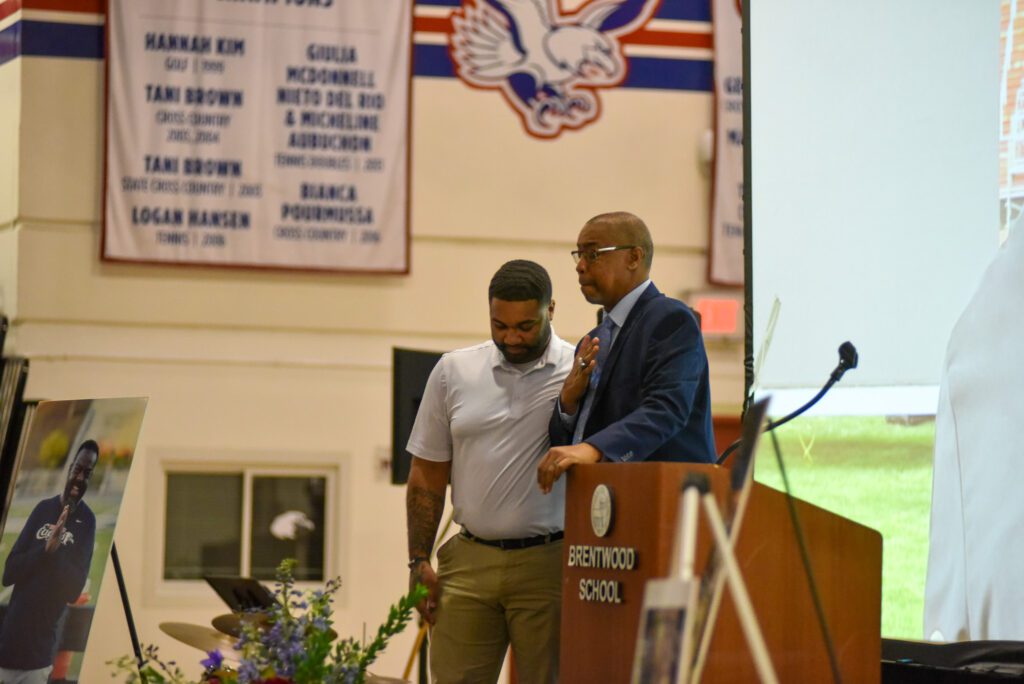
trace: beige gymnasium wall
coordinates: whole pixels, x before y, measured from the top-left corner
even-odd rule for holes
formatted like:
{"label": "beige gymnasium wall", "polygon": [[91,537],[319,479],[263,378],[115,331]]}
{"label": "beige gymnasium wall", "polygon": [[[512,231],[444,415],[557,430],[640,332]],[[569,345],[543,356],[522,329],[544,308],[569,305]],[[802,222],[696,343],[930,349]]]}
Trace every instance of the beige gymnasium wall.
{"label": "beige gymnasium wall", "polygon": [[[7,351],[31,357],[28,397],[57,399],[133,395],[151,398],[116,537],[141,639],[159,642],[166,656],[193,664],[196,652],[159,634],[160,621],[206,622],[224,610],[205,587],[171,594],[159,588],[163,468],[168,463],[328,464],[339,476],[328,570],[344,578],[336,619],[340,634],[373,630],[407,584],[403,489],[389,484],[391,346],[444,350],[487,339],[486,287],[493,271],[508,258],[534,259],[550,269],[555,285],[555,331],[573,342],[591,327],[595,310],[579,296],[569,252],[581,223],[598,212],[628,208],[649,221],[657,247],[653,277],[664,292],[676,295],[704,287],[709,181],[697,151],[711,120],[711,97],[707,92],[625,89],[601,92],[603,116],[595,125],[548,142],[530,139],[498,93],[470,89],[455,79],[417,77],[413,81],[411,275],[376,277],[110,264],[99,261],[103,151],[104,67],[97,59],[21,57],[0,66],[0,293],[13,325]],[[112,571],[101,590],[82,682],[106,680],[105,661],[131,650]],[[720,343],[710,347],[714,407],[720,413],[737,413],[742,391],[741,349]],[[398,675],[412,644],[413,629],[394,641],[375,671]],[[193,512],[196,527],[204,524],[203,510]]]}

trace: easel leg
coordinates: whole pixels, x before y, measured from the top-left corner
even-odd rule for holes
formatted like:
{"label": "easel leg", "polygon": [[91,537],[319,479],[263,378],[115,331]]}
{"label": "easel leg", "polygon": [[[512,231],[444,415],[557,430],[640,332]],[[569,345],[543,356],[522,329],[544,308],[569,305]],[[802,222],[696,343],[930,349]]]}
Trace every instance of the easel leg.
{"label": "easel leg", "polygon": [[143,671],[144,661],[134,621],[131,612],[129,600],[115,543],[111,543],[111,558],[115,573],[129,631],[133,649],[136,659],[139,672],[140,680],[143,684],[147,684],[147,680]]}
{"label": "easel leg", "polygon": [[716,543],[716,547],[723,561],[727,580],[736,606],[742,629],[747,640],[760,681],[766,684],[779,684],[742,576],[715,500],[713,495],[709,493],[702,496],[703,506]]}

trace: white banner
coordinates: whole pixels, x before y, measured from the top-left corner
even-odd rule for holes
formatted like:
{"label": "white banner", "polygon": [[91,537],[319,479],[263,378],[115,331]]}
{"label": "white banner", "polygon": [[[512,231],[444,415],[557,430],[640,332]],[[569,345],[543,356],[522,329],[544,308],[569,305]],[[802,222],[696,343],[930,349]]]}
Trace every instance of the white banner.
{"label": "white banner", "polygon": [[412,0],[110,0],[107,24],[108,72],[107,147],[103,258],[111,260],[319,270],[408,272],[408,141]]}
{"label": "white banner", "polygon": [[743,117],[742,24],[741,5],[739,0],[712,0],[714,47],[715,101],[715,141],[713,189],[709,257],[709,281],[722,285],[741,285],[744,280],[744,234]]}

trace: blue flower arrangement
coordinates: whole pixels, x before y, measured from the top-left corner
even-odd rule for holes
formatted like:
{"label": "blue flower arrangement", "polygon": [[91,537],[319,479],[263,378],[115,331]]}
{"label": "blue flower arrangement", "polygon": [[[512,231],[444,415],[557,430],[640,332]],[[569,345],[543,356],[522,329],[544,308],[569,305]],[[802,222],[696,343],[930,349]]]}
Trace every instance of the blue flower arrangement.
{"label": "blue flower arrangement", "polygon": [[220,651],[212,651],[199,663],[204,669],[199,680],[190,680],[173,661],[163,662],[158,656],[156,646],[147,646],[143,653],[144,663],[139,667],[134,657],[127,655],[110,662],[115,676],[123,675],[126,684],[141,683],[140,670],[147,684],[364,684],[368,666],[374,662],[391,638],[402,631],[412,616],[413,608],[428,595],[425,587],[417,585],[390,608],[388,616],[372,640],[365,644],[351,637],[335,642],[332,628],[332,601],[341,584],[338,578],[330,580],[323,589],[307,592],[295,588],[293,572],[296,563],[295,559],[285,559],[278,568],[274,592],[277,602],[258,620],[243,620],[241,636],[236,646],[241,657],[237,670],[229,667]]}

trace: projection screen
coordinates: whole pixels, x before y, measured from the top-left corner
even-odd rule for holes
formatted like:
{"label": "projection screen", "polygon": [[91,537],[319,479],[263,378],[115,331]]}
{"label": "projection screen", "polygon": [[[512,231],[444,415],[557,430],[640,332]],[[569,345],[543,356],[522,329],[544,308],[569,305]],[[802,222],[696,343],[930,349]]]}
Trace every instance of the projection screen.
{"label": "projection screen", "polygon": [[[860,364],[819,407],[823,414],[933,413],[948,335],[998,246],[999,0],[864,0],[854,3],[813,0],[747,2],[746,218],[748,229],[748,298],[753,314],[748,336],[748,361],[762,362],[757,389],[774,393],[773,410],[777,415],[804,402],[826,379],[836,363],[839,343],[850,339],[860,351]],[[774,299],[780,302],[778,321],[764,357],[759,357]]]}

